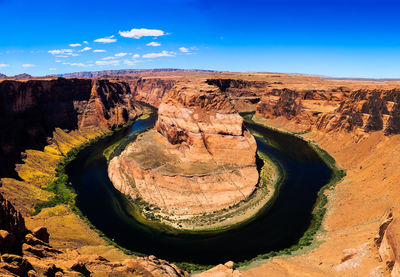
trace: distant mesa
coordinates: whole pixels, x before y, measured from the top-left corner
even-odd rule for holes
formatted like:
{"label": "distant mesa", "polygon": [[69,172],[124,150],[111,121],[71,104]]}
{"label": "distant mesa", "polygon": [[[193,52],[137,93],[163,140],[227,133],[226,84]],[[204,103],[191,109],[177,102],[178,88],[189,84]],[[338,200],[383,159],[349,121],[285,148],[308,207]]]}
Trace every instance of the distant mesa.
{"label": "distant mesa", "polygon": [[10,77],[4,74],[1,74],[0,72],[0,79],[19,80],[25,79],[29,79],[33,78],[32,76],[26,73],[19,74],[12,77],[11,75]]}
{"label": "distant mesa", "polygon": [[167,72],[165,73],[172,72],[216,72],[212,70],[200,70],[196,69],[190,70],[186,70],[169,68],[166,68],[162,69],[133,69],[111,70],[96,71],[76,72],[63,74],[49,75],[50,76],[62,77],[85,78],[90,78],[105,77],[102,75],[124,75],[131,74],[150,73]]}
{"label": "distant mesa", "polygon": [[32,76],[26,73],[22,73],[24,74],[19,74],[14,76],[13,78],[16,80],[27,79],[31,79],[32,77]]}

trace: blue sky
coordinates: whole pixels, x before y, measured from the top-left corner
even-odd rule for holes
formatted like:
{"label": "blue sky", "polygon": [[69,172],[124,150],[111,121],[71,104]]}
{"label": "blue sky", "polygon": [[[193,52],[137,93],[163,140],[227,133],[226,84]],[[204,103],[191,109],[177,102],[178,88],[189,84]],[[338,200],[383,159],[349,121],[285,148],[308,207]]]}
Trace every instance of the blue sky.
{"label": "blue sky", "polygon": [[124,1],[59,0],[48,1],[0,0],[0,72],[11,76],[24,72],[37,76],[70,72],[128,68],[165,68],[208,69],[238,71],[257,71],[306,73],[345,77],[377,77],[400,78],[400,22],[399,17],[400,1],[375,0],[346,1],[316,0],[232,1],[204,0]]}

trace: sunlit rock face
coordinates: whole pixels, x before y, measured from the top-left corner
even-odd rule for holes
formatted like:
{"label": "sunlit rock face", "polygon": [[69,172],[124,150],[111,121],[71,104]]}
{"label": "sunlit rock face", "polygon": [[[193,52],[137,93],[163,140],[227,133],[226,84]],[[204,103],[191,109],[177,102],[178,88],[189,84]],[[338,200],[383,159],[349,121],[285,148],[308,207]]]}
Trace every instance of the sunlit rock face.
{"label": "sunlit rock face", "polygon": [[139,197],[149,203],[165,209],[176,214],[194,214],[213,211],[229,207],[250,196],[254,190],[258,180],[258,174],[255,161],[256,143],[254,138],[244,126],[242,117],[238,114],[225,95],[216,87],[201,83],[192,83],[188,82],[177,85],[165,95],[159,107],[155,129],[144,134],[133,143],[118,157],[111,160],[109,167],[109,175],[115,187],[119,190],[135,199]]}

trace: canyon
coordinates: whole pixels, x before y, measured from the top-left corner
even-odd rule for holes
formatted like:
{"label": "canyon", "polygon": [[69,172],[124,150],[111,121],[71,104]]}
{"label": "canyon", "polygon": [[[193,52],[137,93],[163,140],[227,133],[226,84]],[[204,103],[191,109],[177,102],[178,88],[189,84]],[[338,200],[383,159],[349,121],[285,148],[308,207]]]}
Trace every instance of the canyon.
{"label": "canyon", "polygon": [[[181,156],[180,146],[189,157],[192,144],[200,145],[192,156],[209,157],[198,131],[190,120],[178,120],[188,107],[199,110],[199,116],[206,114],[207,109],[229,115],[232,108],[236,111],[254,111],[257,122],[281,130],[295,133],[327,150],[347,172],[346,178],[332,189],[325,192],[329,200],[321,231],[317,233],[315,243],[292,255],[283,255],[264,261],[257,261],[244,268],[235,269],[231,262],[198,274],[205,276],[399,276],[398,236],[399,191],[397,185],[398,175],[399,127],[400,83],[396,81],[354,80],[327,80],[319,77],[273,73],[177,72],[154,72],[113,75],[107,78],[82,79],[53,77],[20,81],[6,80],[0,81],[0,98],[1,112],[0,129],[2,177],[13,177],[15,162],[19,164],[16,168],[17,179],[3,178],[1,190],[5,210],[0,219],[12,216],[18,227],[0,225],[6,246],[0,267],[11,276],[15,275],[6,264],[16,263],[32,270],[23,260],[26,256],[36,272],[43,272],[50,267],[62,269],[66,275],[73,264],[79,261],[90,271],[107,273],[118,268],[121,272],[173,276],[188,274],[175,267],[154,257],[138,258],[122,253],[119,249],[109,245],[64,203],[46,208],[33,216],[35,203],[46,202],[54,193],[45,189],[56,177],[55,169],[69,151],[139,116],[142,110],[135,99],[157,106],[160,116],[156,129],[149,137],[173,148]],[[231,129],[226,130],[223,125],[205,124],[203,133],[212,135],[224,129],[218,136],[237,136],[244,140],[243,130],[238,128],[240,119],[228,116]],[[176,97],[179,90],[196,95],[190,87],[193,83],[216,95],[213,99],[190,97]],[[28,240],[53,251],[49,257],[31,257],[25,250],[31,247]],[[226,159],[237,155],[229,156],[210,141],[213,157]],[[46,236],[33,235],[44,226],[50,235],[50,240],[46,243]],[[238,163],[253,165],[254,161],[241,154]],[[26,218],[23,225],[21,217]]]}
{"label": "canyon", "polygon": [[129,120],[135,118],[140,111],[135,106],[127,84],[113,81],[103,80],[64,79],[60,78],[51,80],[39,80],[17,81],[3,80],[0,84],[0,108],[1,112],[0,127],[0,157],[1,167],[0,172],[2,176],[6,176],[12,172],[16,163],[21,161],[20,153],[27,149],[40,149],[48,144],[48,139],[56,128],[71,130],[79,129],[82,135],[94,132],[105,131],[115,127],[121,126]]}

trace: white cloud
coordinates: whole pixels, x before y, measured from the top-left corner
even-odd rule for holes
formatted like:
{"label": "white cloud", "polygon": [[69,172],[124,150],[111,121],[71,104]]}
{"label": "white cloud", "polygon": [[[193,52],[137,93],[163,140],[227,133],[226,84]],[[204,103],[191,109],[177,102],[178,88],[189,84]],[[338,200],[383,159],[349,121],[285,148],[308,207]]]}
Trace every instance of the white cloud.
{"label": "white cloud", "polygon": [[152,46],[156,47],[157,46],[161,46],[161,44],[157,42],[151,42],[145,45],[148,46]]}
{"label": "white cloud", "polygon": [[79,52],[83,52],[88,51],[92,49],[91,47],[84,47],[84,48],[78,51]]}
{"label": "white cloud", "polygon": [[9,66],[9,64],[0,64],[0,68],[4,68]]}
{"label": "white cloud", "polygon": [[47,52],[53,55],[58,55],[60,54],[65,55],[69,55],[73,53],[73,50],[71,49],[60,49],[56,50],[50,50]]}
{"label": "white cloud", "polygon": [[188,53],[190,50],[189,49],[184,47],[180,47],[179,50],[184,53]]}
{"label": "white cloud", "polygon": [[163,50],[165,51],[163,51],[159,53],[149,53],[142,56],[144,58],[154,58],[168,56],[175,56],[176,53],[174,52],[170,52]]}
{"label": "white cloud", "polygon": [[119,31],[119,34],[123,37],[139,39],[142,37],[147,36],[157,37],[165,35],[168,35],[164,31],[155,29],[148,29],[144,28],[136,29],[134,28],[129,31]]}
{"label": "white cloud", "polygon": [[92,51],[95,53],[102,53],[106,52],[106,50],[98,49]]}
{"label": "white cloud", "polygon": [[58,70],[55,68],[50,68],[47,70],[52,71]]}
{"label": "white cloud", "polygon": [[125,60],[122,62],[126,65],[134,65],[138,63],[140,61],[132,60]]}
{"label": "white cloud", "polygon": [[103,43],[113,43],[117,41],[118,40],[114,38],[114,35],[111,36],[103,38],[101,38],[94,40],[94,42]]}
{"label": "white cloud", "polygon": [[88,41],[84,41],[83,43],[88,44]]}
{"label": "white cloud", "polygon": [[181,52],[187,55],[190,55],[195,54],[190,50],[197,50],[199,49],[195,46],[193,46],[189,48],[183,47],[181,47],[179,48],[180,52]]}
{"label": "white cloud", "polygon": [[63,62],[60,60],[56,60],[57,63]]}
{"label": "white cloud", "polygon": [[70,47],[76,47],[83,46],[79,43],[75,43],[77,44],[69,44]]}
{"label": "white cloud", "polygon": [[117,60],[113,60],[107,61],[101,60],[103,61],[96,61],[96,64],[99,65],[119,65],[119,62],[121,61]]}
{"label": "white cloud", "polygon": [[102,58],[102,60],[109,60],[118,59],[118,57],[113,56],[110,56]]}
{"label": "white cloud", "polygon": [[22,64],[22,67],[27,68],[33,67],[36,65],[32,64]]}
{"label": "white cloud", "polygon": [[71,63],[65,62],[62,64],[67,65],[73,66],[86,67],[90,66],[92,65],[88,65],[81,63]]}
{"label": "white cloud", "polygon": [[62,57],[75,56],[79,56],[78,54],[74,53],[74,50],[72,49],[59,49],[55,50],[50,50],[47,52],[53,55],[56,55],[58,57]]}
{"label": "white cloud", "polygon": [[140,55],[138,54],[134,54],[133,57],[135,59],[140,57]]}
{"label": "white cloud", "polygon": [[114,55],[117,57],[122,57],[127,55],[129,53],[118,53]]}

